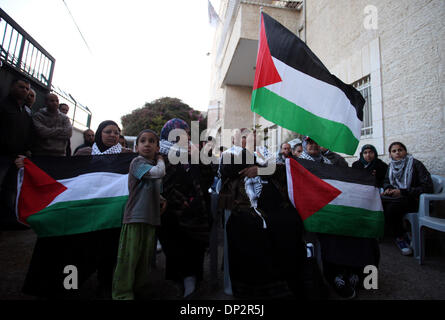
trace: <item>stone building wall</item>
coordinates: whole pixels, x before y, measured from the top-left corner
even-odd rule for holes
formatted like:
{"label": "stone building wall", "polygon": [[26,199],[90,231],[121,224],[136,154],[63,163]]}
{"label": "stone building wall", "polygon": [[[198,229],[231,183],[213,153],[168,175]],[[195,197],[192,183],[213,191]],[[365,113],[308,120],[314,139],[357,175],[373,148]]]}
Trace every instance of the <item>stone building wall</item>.
{"label": "stone building wall", "polygon": [[442,151],[445,145],[445,74],[444,70],[445,48],[445,0],[407,0],[389,1],[379,0],[372,3],[377,10],[377,30],[365,29],[364,22],[366,16],[365,9],[370,3],[364,0],[349,1],[307,0],[307,42],[309,46],[331,72],[347,83],[351,83],[366,75],[371,74],[372,101],[380,102],[376,116],[376,126],[382,135],[362,140],[361,145],[370,141],[377,145],[382,159],[388,161],[388,147],[391,142],[398,141],[405,143],[409,152],[424,163],[431,173],[445,175],[445,158]]}

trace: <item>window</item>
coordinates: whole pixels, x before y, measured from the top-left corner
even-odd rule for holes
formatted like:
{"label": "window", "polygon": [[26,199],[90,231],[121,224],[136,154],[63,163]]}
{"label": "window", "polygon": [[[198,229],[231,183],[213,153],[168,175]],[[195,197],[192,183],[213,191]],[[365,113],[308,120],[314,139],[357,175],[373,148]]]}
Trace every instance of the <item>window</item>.
{"label": "window", "polygon": [[372,121],[372,109],[371,94],[370,77],[369,75],[351,84],[361,93],[365,100],[365,103],[363,109],[363,122],[361,132],[361,137],[371,136],[373,132]]}

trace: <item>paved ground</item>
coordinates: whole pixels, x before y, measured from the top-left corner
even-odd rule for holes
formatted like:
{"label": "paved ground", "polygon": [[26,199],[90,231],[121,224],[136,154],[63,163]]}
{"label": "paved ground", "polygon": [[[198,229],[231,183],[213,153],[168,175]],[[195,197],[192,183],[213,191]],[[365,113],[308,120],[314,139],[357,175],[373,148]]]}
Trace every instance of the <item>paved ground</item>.
{"label": "paved ground", "polygon": [[[445,257],[442,250],[428,250],[425,265],[420,266],[415,258],[402,256],[396,248],[391,239],[383,239],[380,245],[381,251],[381,263],[379,271],[379,288],[375,290],[363,290],[359,292],[357,300],[445,300]],[[23,231],[0,231],[0,300],[35,300],[35,298],[21,293],[21,288],[31,256],[36,237],[32,229]],[[161,251],[157,256],[157,267],[153,272],[152,287],[145,298],[152,300],[181,300],[181,290],[174,283],[163,280],[163,271],[165,258]],[[222,287],[223,281],[222,269],[218,267],[218,279],[212,283],[210,275],[208,254],[206,258],[204,281],[192,299],[207,300],[230,300],[234,298],[225,294]],[[81,299],[93,300],[98,298],[95,293],[96,280],[94,276],[79,290]],[[221,266],[222,254],[222,236],[220,231],[219,266]],[[337,300],[336,296],[332,293],[328,299]]]}

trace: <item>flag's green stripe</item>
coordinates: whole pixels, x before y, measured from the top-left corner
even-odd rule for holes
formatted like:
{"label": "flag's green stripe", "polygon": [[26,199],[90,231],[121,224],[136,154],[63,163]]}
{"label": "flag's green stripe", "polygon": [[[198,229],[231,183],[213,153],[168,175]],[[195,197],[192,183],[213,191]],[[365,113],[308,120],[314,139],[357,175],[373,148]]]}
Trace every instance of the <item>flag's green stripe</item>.
{"label": "flag's green stripe", "polygon": [[355,137],[350,129],[346,125],[322,118],[285,99],[263,87],[253,91],[252,96],[251,110],[262,116],[266,119],[283,127],[301,134],[306,135],[311,137],[321,145],[329,149],[351,155],[355,153],[359,142]]}
{"label": "flag's green stripe", "polygon": [[377,238],[383,236],[384,230],[384,216],[382,211],[370,211],[365,209],[342,206],[334,205],[327,205],[304,221],[305,230],[313,232],[342,235],[358,237],[373,238]]}
{"label": "flag's green stripe", "polygon": [[128,196],[122,196],[110,198],[100,198],[56,203],[29,217],[27,221],[39,237],[57,236],[82,233],[118,227],[121,226],[124,211]]}

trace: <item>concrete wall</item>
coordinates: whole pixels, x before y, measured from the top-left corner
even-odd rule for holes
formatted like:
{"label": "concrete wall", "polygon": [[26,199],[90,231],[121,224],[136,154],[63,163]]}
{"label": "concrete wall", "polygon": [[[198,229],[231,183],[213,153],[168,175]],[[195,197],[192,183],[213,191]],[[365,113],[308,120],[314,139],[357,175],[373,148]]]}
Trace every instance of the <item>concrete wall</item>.
{"label": "concrete wall", "polygon": [[71,146],[71,152],[73,153],[76,148],[80,145],[84,143],[83,132],[83,131],[79,129],[74,127],[72,132],[72,136],[70,140]]}
{"label": "concrete wall", "polygon": [[235,86],[225,86],[225,93],[224,106],[222,110],[223,115],[223,119],[224,129],[247,128],[253,128],[253,114],[250,109],[250,104],[252,88],[251,87]]}
{"label": "concrete wall", "polygon": [[372,98],[381,102],[375,124],[383,136],[371,137],[370,141],[378,145],[384,160],[388,160],[387,149],[390,143],[397,140],[406,144],[409,152],[424,163],[431,173],[445,175],[445,160],[441,150],[445,144],[445,94],[443,89],[445,84],[444,59],[445,53],[445,0],[409,0],[387,1],[379,0],[372,3],[377,10],[378,26],[376,30],[366,30],[363,23],[366,16],[364,9],[370,2],[363,0],[350,1],[308,0],[307,5],[307,44],[332,72],[344,81],[350,83],[367,74],[371,74]]}
{"label": "concrete wall", "polygon": [[[375,0],[372,4],[365,0],[306,0],[306,39],[309,46],[331,72],[347,83],[352,83],[366,76],[370,75],[373,127],[373,134],[361,139],[357,154],[362,144],[371,143],[376,146],[382,159],[388,161],[387,148],[391,142],[398,140],[406,144],[408,149],[415,157],[424,162],[431,173],[445,175],[445,160],[441,150],[445,144],[445,74],[444,70],[445,48],[445,0]],[[258,39],[259,7],[254,5],[242,4],[236,15],[231,36],[227,43],[225,55],[219,66],[215,64],[212,74],[214,79],[210,92],[210,100],[220,101],[224,115],[223,127],[249,127],[253,117],[250,111],[250,90],[243,87],[223,86],[224,73],[228,68],[234,51],[240,39]],[[303,15],[285,10],[265,7],[264,10],[296,33],[303,20]],[[366,28],[364,23],[370,13],[364,9],[371,4],[377,11],[377,29]],[[257,116],[258,123],[267,126],[271,124]],[[285,140],[286,132],[281,132],[281,138]],[[349,162],[355,161],[356,157],[350,157]]]}

